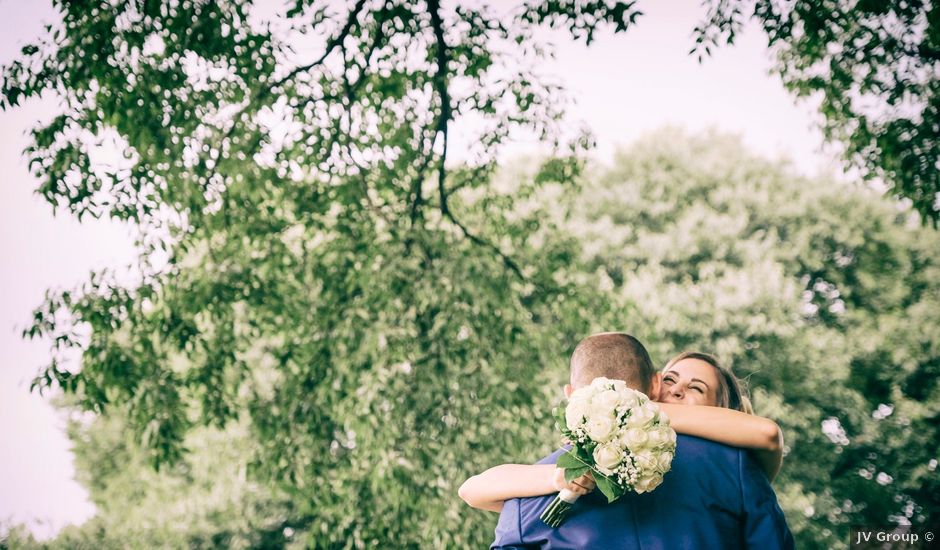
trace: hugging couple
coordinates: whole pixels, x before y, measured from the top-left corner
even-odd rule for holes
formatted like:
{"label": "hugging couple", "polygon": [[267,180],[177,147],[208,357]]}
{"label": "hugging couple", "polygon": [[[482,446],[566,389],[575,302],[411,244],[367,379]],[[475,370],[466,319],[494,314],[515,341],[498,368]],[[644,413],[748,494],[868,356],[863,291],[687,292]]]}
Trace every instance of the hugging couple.
{"label": "hugging couple", "polygon": [[[675,458],[661,485],[650,493],[638,494],[629,492],[611,504],[595,489],[590,472],[568,483],[555,462],[567,449],[561,448],[534,465],[502,464],[468,479],[459,489],[460,497],[472,507],[501,513],[491,550],[552,549],[644,550],[760,548],[764,550],[793,549],[795,544],[770,483],[781,467],[783,442],[779,427],[771,420],[751,414],[750,403],[734,375],[709,354],[685,352],[670,360],[661,373],[656,371],[644,346],[636,338],[624,333],[600,333],[583,339],[570,359],[570,383],[563,388],[566,397],[599,376],[622,381],[658,402],[678,434]],[[557,492],[564,488],[581,495],[564,524],[554,529],[538,518]]]}

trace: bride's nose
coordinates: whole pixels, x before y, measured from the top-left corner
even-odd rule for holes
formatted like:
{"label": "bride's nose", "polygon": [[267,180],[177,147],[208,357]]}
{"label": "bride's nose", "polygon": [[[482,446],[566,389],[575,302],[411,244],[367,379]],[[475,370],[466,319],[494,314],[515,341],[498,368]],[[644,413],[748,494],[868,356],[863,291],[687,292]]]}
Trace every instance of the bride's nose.
{"label": "bride's nose", "polygon": [[684,390],[682,388],[679,384],[675,384],[669,388],[669,393],[674,397],[678,399],[682,398],[684,394]]}

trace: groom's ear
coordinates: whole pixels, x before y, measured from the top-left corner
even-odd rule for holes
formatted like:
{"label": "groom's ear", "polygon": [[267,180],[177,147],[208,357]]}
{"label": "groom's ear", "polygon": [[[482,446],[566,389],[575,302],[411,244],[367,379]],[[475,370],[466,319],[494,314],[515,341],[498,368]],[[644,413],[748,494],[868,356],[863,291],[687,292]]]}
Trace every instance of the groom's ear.
{"label": "groom's ear", "polygon": [[648,397],[652,400],[656,402],[659,398],[660,391],[662,380],[662,374],[658,372],[653,375],[650,382],[649,391]]}
{"label": "groom's ear", "polygon": [[566,399],[570,398],[570,397],[573,392],[573,386],[569,383],[564,386],[564,392]]}

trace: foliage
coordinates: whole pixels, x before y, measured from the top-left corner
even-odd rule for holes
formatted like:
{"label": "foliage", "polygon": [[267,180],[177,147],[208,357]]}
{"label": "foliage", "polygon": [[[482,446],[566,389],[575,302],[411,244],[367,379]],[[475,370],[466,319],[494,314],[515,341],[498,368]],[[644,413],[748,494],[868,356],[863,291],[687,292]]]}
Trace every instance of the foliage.
{"label": "foliage", "polygon": [[[579,268],[555,273],[578,290],[576,310],[593,318],[583,331],[621,327],[642,337],[659,365],[682,348],[713,351],[751,383],[758,413],[776,418],[784,428],[788,448],[783,471],[774,485],[801,548],[844,548],[850,525],[904,522],[927,526],[937,521],[938,390],[936,367],[940,353],[937,233],[919,227],[912,213],[857,188],[795,176],[789,167],[750,156],[735,139],[712,135],[688,137],[669,131],[650,137],[619,156],[613,167],[593,170],[577,194],[551,184],[538,196],[545,225],[530,238],[544,251],[563,237],[574,239],[567,262]],[[330,453],[363,461],[350,469],[337,460],[319,470],[314,466],[287,483],[272,481],[266,453],[246,452],[240,459],[251,465],[248,482],[284,491],[284,501],[260,493],[296,532],[295,540],[328,547],[318,530],[357,521],[359,510],[375,507],[376,495],[385,495],[376,540],[401,540],[410,529],[441,528],[458,547],[486,544],[494,519],[461,506],[452,492],[456,482],[499,461],[530,461],[551,449],[552,425],[546,409],[565,376],[564,359],[577,336],[553,343],[542,336],[558,335],[555,318],[532,319],[527,336],[548,349],[543,363],[519,376],[521,366],[495,362],[483,376],[412,384],[418,369],[403,362],[360,377],[362,401],[349,401],[341,419],[351,432],[340,433]],[[76,441],[96,502],[111,502],[112,516],[82,528],[84,533],[102,533],[137,513],[183,506],[200,493],[159,490],[164,482],[149,480],[151,500],[138,498],[130,481],[143,475],[142,453],[128,473],[102,465],[120,440],[118,423],[97,421]],[[400,413],[433,398],[421,394],[449,391],[453,417],[442,421],[437,441],[448,437],[446,446],[403,436],[415,420]],[[243,527],[251,515],[221,513],[212,521],[184,530],[189,544]],[[265,357],[265,344],[257,343],[245,361],[254,374],[276,378],[274,361]],[[441,352],[472,353],[463,346],[475,345],[467,333],[440,337]],[[188,460],[213,462],[224,439],[212,445],[189,444]],[[190,481],[208,487],[232,475],[226,469],[201,472]],[[484,352],[516,357],[523,339],[499,342]],[[286,422],[281,429],[246,435],[255,445],[270,445],[266,437],[292,435]],[[499,179],[520,180],[526,169],[506,169]],[[435,495],[419,493],[429,476],[440,489]],[[309,453],[301,444],[290,451],[305,460]],[[234,425],[226,436],[241,441]],[[473,401],[461,405],[460,390]]]}
{"label": "foliage", "polygon": [[[256,443],[249,448],[252,478],[286,494],[306,523],[297,527],[310,547],[360,547],[394,539],[402,547],[480,547],[490,536],[485,530],[453,528],[463,510],[453,495],[465,474],[496,454],[520,455],[551,427],[519,437],[513,428],[521,415],[541,426],[548,394],[542,368],[563,362],[567,347],[593,326],[581,312],[603,309],[564,275],[577,267],[571,239],[553,238],[537,248],[527,239],[542,224],[538,212],[521,208],[543,186],[576,182],[586,138],[575,138],[570,154],[507,189],[491,185],[496,151],[512,132],[530,132],[552,143],[560,134],[557,90],[533,72],[545,52],[532,36],[543,25],[565,25],[588,41],[599,26],[627,27],[632,11],[616,3],[536,2],[520,7],[509,21],[491,9],[420,2],[359,0],[352,5],[302,2],[272,14],[246,2],[60,2],[64,24],[3,71],[4,107],[51,89],[62,99],[62,115],[34,131],[28,154],[46,200],[75,214],[131,220],[140,227],[141,279],[130,286],[107,272],[97,273],[78,291],[50,293],[25,336],[53,341],[53,362],[36,377],[36,388],[59,386],[93,414],[122,416],[122,426],[155,466],[176,471],[189,436],[205,426],[223,429],[242,421]],[[463,166],[447,163],[449,124],[471,119],[479,130]],[[69,367],[65,358],[80,351],[81,370]],[[153,259],[162,249],[170,259],[164,267]]]}
{"label": "foliage", "polygon": [[750,16],[762,27],[777,58],[776,70],[787,88],[799,96],[818,99],[826,138],[842,146],[847,161],[867,178],[885,181],[897,197],[910,199],[919,213],[936,227],[940,220],[940,93],[940,7],[922,0],[815,0],[792,2],[765,0],[709,0],[707,18],[696,30],[696,46],[692,51],[707,55],[715,45],[732,42]]}
{"label": "foliage", "polygon": [[625,152],[573,202],[567,230],[584,244],[588,268],[623,304],[631,304],[637,313],[621,323],[648,344],[653,358],[661,364],[677,352],[688,348],[715,352],[754,388],[757,412],[777,419],[786,434],[788,453],[776,489],[801,548],[835,548],[844,546],[850,525],[936,524],[940,513],[936,480],[940,409],[937,365],[940,358],[940,235],[919,227],[914,214],[859,188],[795,176],[790,168],[753,157],[735,139],[712,135],[686,138],[665,130]]}
{"label": "foliage", "polygon": [[79,527],[68,526],[52,541],[42,543],[26,538],[20,533],[11,533],[11,548],[87,549],[212,548],[278,548],[286,546],[295,538],[296,526],[304,521],[289,500],[249,478],[254,441],[243,426],[235,424],[225,431],[209,428],[195,429],[186,439],[187,452],[184,459],[158,472],[153,469],[144,450],[127,437],[120,414],[116,411],[106,416],[77,415],[70,423],[69,434],[73,442],[80,482],[88,488],[97,511],[95,517]]}
{"label": "foliage", "polygon": [[[937,235],[918,228],[910,213],[860,190],[794,176],[788,168],[752,158],[726,139],[661,136],[626,152],[610,170],[583,176],[586,135],[564,148],[560,92],[537,73],[546,49],[533,38],[541,26],[560,26],[589,43],[604,24],[625,30],[638,14],[632,3],[556,1],[523,4],[509,18],[489,8],[422,2],[360,0],[348,5],[300,1],[274,14],[245,2],[60,2],[64,23],[2,71],[3,108],[51,90],[61,98],[61,116],[35,130],[28,154],[46,200],[74,214],[130,219],[140,227],[140,278],[131,285],[104,271],[73,292],[51,292],[25,335],[53,342],[53,359],[35,380],[39,390],[59,386],[96,420],[75,430],[80,460],[101,515],[87,526],[61,535],[66,547],[100,539],[103,545],[366,547],[393,540],[400,547],[480,547],[489,542],[493,518],[466,509],[455,496],[463,478],[500,460],[533,460],[553,446],[549,410],[565,374],[565,358],[581,335],[621,327],[641,336],[660,359],[687,346],[714,350],[758,386],[757,409],[782,421],[791,445],[779,491],[802,548],[839,546],[850,523],[936,522],[938,302]],[[525,131],[558,146],[557,155],[536,168],[496,174],[499,145]],[[448,131],[458,122],[472,136],[460,166],[448,161]],[[66,357],[81,353],[81,370],[68,366]],[[134,522],[152,517],[150,525],[134,535]],[[897,172],[880,149],[878,165]],[[191,513],[190,502],[205,502],[204,513]],[[915,192],[917,209],[931,215]],[[924,140],[919,159],[933,150]]]}

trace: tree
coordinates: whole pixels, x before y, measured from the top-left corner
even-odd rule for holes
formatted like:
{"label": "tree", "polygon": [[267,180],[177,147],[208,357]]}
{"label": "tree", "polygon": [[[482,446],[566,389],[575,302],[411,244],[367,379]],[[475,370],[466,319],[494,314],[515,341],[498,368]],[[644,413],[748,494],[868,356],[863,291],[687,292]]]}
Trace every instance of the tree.
{"label": "tree", "polygon": [[666,131],[650,136],[619,155],[611,169],[600,171],[564,211],[568,232],[584,243],[587,271],[622,304],[630,308],[620,324],[643,339],[658,365],[680,350],[695,349],[714,352],[752,386],[757,413],[775,418],[784,429],[788,452],[775,487],[800,548],[843,548],[851,525],[936,524],[940,510],[936,479],[940,410],[937,364],[940,359],[940,270],[940,238],[934,230],[920,228],[913,212],[857,187],[796,176],[791,168],[751,156],[737,139],[713,135],[688,136]]}
{"label": "tree", "polygon": [[[937,233],[921,227],[911,211],[856,187],[796,176],[790,167],[751,156],[736,139],[713,135],[687,136],[664,130],[620,154],[612,167],[591,168],[576,193],[562,183],[547,184],[529,206],[546,218],[529,240],[545,256],[562,249],[568,253],[555,276],[573,292],[563,302],[593,318],[581,333],[613,327],[633,332],[646,342],[657,365],[684,348],[712,351],[749,382],[758,413],[775,418],[786,431],[787,457],[775,487],[800,548],[845,548],[850,525],[935,524],[940,504],[935,480],[940,394],[935,370],[940,352]],[[258,546],[263,536],[272,544],[325,546],[420,538],[414,531],[449,532],[439,540],[463,546],[486,544],[494,518],[461,506],[442,486],[500,461],[529,461],[550,450],[554,439],[545,407],[565,377],[564,350],[552,349],[543,368],[470,365],[466,371],[491,369],[481,378],[469,371],[442,383],[467,391],[472,405],[452,391],[437,440],[403,440],[393,445],[375,445],[380,439],[415,435],[416,418],[400,416],[410,406],[425,414],[440,381],[413,382],[420,364],[403,363],[370,370],[354,398],[342,401],[344,429],[329,452],[360,461],[351,468],[338,459],[321,469],[309,464],[287,483],[271,477],[273,453],[253,448],[297,432],[257,432],[238,421],[224,430],[200,428],[187,436],[188,454],[159,474],[147,469],[147,452],[121,430],[122,421],[106,416],[73,428],[80,468],[101,514],[86,526],[62,534],[52,546],[80,547],[83,541],[121,541],[121,545]],[[256,385],[276,389],[278,365],[265,341],[257,341],[243,357]],[[558,320],[576,325],[576,311],[556,312],[524,327],[537,346],[557,347],[558,329]],[[438,344],[458,354],[480,357],[468,330]],[[503,185],[529,180],[536,171],[531,164],[502,169],[496,181]],[[530,345],[522,336],[497,343],[493,353],[522,357],[516,349]],[[384,515],[369,525],[358,524],[357,510],[379,509]],[[302,444],[281,455],[294,469],[297,456],[309,461]],[[420,494],[431,472],[439,494]],[[200,502],[203,514],[173,514]],[[223,498],[208,499],[217,484],[227,488]],[[324,476],[339,496],[323,495]],[[152,529],[137,529],[141,517],[151,517]],[[419,395],[383,405],[410,392]],[[388,409],[377,421],[373,408]],[[415,471],[403,467],[421,459]]]}
{"label": "tree", "polygon": [[87,488],[96,507],[96,516],[80,526],[67,526],[53,540],[40,543],[13,529],[8,536],[11,548],[87,549],[212,548],[283,548],[297,538],[296,526],[306,524],[290,500],[274,488],[251,480],[248,474],[254,455],[251,447],[256,443],[243,423],[235,423],[224,431],[214,428],[198,428],[188,435],[186,441],[188,451],[182,460],[158,472],[153,469],[145,449],[128,437],[118,409],[105,416],[74,414],[69,424],[69,436],[73,443],[79,480]]}
{"label": "tree", "polygon": [[[308,523],[296,526],[311,547],[361,547],[391,540],[402,546],[478,547],[489,541],[486,531],[453,528],[462,508],[455,497],[457,484],[487,457],[519,454],[550,433],[549,398],[543,367],[563,360],[569,345],[590,328],[591,295],[564,275],[577,267],[570,239],[553,239],[537,250],[528,240],[541,216],[519,208],[545,184],[576,181],[586,137],[575,141],[569,153],[508,190],[491,184],[496,149],[514,132],[529,131],[552,143],[558,136],[557,90],[534,73],[543,52],[532,36],[543,25],[562,25],[587,42],[602,25],[624,30],[636,14],[627,3],[540,2],[523,5],[508,22],[492,10],[425,2],[359,0],[350,6],[300,1],[271,14],[248,2],[60,2],[64,23],[3,70],[3,107],[51,90],[61,98],[62,114],[34,132],[28,155],[44,198],[78,217],[103,216],[132,221],[140,228],[140,281],[123,286],[108,272],[97,273],[79,290],[50,294],[24,334],[53,341],[53,360],[36,378],[36,388],[60,387],[77,398],[77,406],[102,416],[121,414],[121,424],[156,466],[171,468],[183,458],[188,435],[205,426],[223,428],[244,420],[254,444],[252,478],[284,492]],[[448,162],[449,126],[472,117],[480,133],[460,166]],[[512,427],[523,414],[540,427],[520,439]],[[73,350],[81,353],[80,371],[63,359]],[[169,257],[164,267],[152,261],[161,250]]]}
{"label": "tree", "polygon": [[[263,506],[289,502],[297,543],[317,548],[362,547],[393,540],[400,546],[480,547],[490,536],[454,497],[458,482],[496,460],[528,460],[551,447],[550,405],[564,375],[563,360],[581,335],[636,319],[633,328],[659,351],[709,343],[743,371],[787,365],[764,380],[758,401],[792,433],[792,462],[802,470],[784,479],[781,495],[802,542],[823,546],[851,520],[901,516],[918,522],[935,517],[930,464],[919,451],[935,440],[936,311],[934,237],[902,226],[907,217],[882,202],[827,185],[831,196],[758,161],[730,187],[717,182],[742,170],[726,162],[710,173],[707,150],[683,168],[672,149],[637,154],[605,179],[610,188],[644,200],[611,216],[617,229],[597,240],[579,232],[604,217],[563,207],[606,191],[594,187],[580,196],[587,135],[562,144],[558,90],[541,79],[537,69],[545,51],[533,36],[543,25],[562,26],[588,43],[605,24],[624,31],[638,15],[632,3],[557,1],[525,3],[508,20],[489,8],[422,2],[359,0],[343,6],[301,1],[273,14],[246,2],[61,2],[64,23],[2,71],[3,108],[51,90],[61,98],[61,116],[34,131],[28,154],[47,201],[74,214],[128,219],[140,227],[140,279],[129,286],[103,271],[75,291],[50,293],[25,335],[52,341],[54,358],[35,380],[39,390],[58,385],[99,418],[91,438],[126,431],[131,474],[143,458],[164,469],[140,507],[152,506],[188,461],[245,437],[246,481],[264,486]],[[494,179],[498,146],[520,132],[531,132],[557,146],[558,155],[506,182]],[[227,527],[224,511],[215,526],[180,533],[188,542],[210,532],[252,545],[258,535]],[[460,163],[449,160],[448,134],[456,123],[477,135]],[[115,469],[95,490],[125,496],[124,470]],[[862,213],[864,223],[842,227],[841,207]],[[816,398],[833,378],[845,384],[832,399]],[[121,533],[117,507],[101,529]],[[63,361],[71,350],[82,354],[80,371]],[[914,332],[896,320],[901,316],[922,321]],[[892,411],[870,416],[876,399]],[[888,264],[901,270],[888,278],[880,271]],[[887,373],[874,369],[887,361],[898,368]],[[818,491],[827,473],[838,483]]]}
{"label": "tree", "polygon": [[896,197],[909,199],[925,221],[940,224],[940,102],[938,71],[940,64],[940,7],[921,0],[814,0],[784,3],[767,0],[710,0],[706,18],[696,30],[696,44],[692,52],[707,56],[716,45],[731,44],[749,17],[762,27],[777,59],[775,70],[782,78],[785,86],[798,96],[818,100],[826,138],[842,147],[849,166],[857,168],[864,177],[885,182]]}

